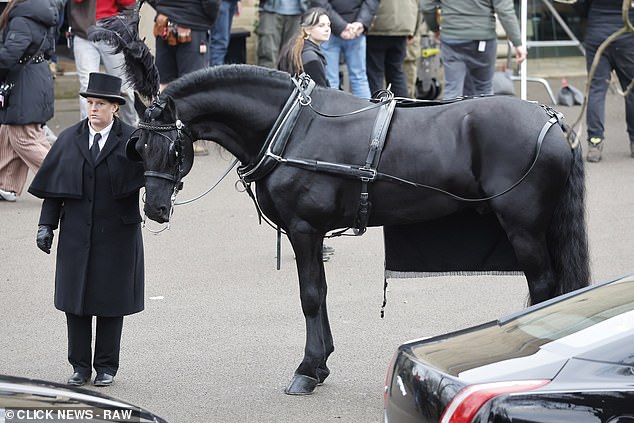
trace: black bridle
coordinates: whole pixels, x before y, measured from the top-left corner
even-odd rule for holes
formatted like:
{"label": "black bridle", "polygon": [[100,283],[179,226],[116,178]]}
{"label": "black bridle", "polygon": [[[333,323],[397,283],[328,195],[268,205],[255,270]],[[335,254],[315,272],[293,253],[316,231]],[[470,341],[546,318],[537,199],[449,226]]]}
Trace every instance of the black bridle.
{"label": "black bridle", "polygon": [[[138,127],[129,138],[133,139],[136,132],[140,130],[147,130],[162,137],[169,143],[168,152],[170,159],[174,157],[174,165],[171,173],[149,170],[144,172],[145,177],[157,178],[167,180],[173,182],[173,198],[183,187],[182,179],[185,175],[183,145],[185,136],[189,138],[190,142],[193,142],[193,138],[190,132],[186,129],[185,125],[180,119],[176,118],[174,123],[163,124],[155,122],[154,119],[159,114],[163,112],[164,103],[155,102],[146,110],[144,118],[150,122],[139,121]],[[176,132],[176,138],[172,138],[165,132],[172,132]]]}

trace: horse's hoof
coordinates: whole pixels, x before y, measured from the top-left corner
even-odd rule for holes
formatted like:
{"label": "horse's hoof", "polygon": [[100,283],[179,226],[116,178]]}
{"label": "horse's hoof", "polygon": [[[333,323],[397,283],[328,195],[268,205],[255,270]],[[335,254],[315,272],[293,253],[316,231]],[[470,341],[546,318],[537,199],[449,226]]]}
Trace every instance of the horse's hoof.
{"label": "horse's hoof", "polygon": [[318,380],[314,378],[304,375],[299,374],[295,374],[289,384],[285,390],[285,393],[289,395],[308,395],[313,393],[315,389],[318,384]]}
{"label": "horse's hoof", "polygon": [[329,376],[330,372],[330,370],[325,366],[321,367],[318,367],[317,369],[318,385],[322,385],[327,377]]}

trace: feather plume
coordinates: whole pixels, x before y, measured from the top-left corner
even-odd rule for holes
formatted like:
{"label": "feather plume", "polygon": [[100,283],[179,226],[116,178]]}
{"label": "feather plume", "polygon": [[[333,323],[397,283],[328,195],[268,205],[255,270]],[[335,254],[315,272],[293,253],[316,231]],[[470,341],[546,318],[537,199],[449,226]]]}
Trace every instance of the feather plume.
{"label": "feather plume", "polygon": [[159,74],[155,64],[154,57],[144,41],[140,39],[138,31],[139,25],[140,8],[144,1],[140,0],[135,6],[126,10],[118,15],[102,19],[96,25],[91,27],[88,32],[88,38],[92,41],[102,41],[111,45],[116,53],[122,52],[125,59],[124,71],[129,81],[140,94],[149,99],[153,99],[159,94]]}

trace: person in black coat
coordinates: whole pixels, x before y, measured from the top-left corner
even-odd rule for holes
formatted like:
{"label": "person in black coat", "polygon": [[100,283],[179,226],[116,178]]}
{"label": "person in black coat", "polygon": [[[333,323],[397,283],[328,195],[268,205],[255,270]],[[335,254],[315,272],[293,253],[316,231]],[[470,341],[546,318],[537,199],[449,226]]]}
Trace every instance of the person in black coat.
{"label": "person in black coat", "polygon": [[51,0],[11,0],[0,16],[0,80],[4,86],[12,86],[9,93],[5,91],[0,100],[0,199],[13,202],[21,194],[27,179],[28,169],[36,173],[50,148],[43,127],[54,114],[54,84],[47,60],[54,47],[54,38],[48,34],[56,27],[58,16],[57,8]]}
{"label": "person in black coat", "polygon": [[[139,190],[144,185],[143,166],[128,160],[125,153],[125,143],[134,129],[115,116],[119,106],[126,101],[120,96],[121,79],[107,74],[91,73],[87,91],[79,93],[87,99],[89,117],[62,131],[28,190],[43,200],[37,235],[37,247],[50,254],[54,230],[59,226],[55,282],[55,307],[66,313],[68,330],[68,359],[75,371],[67,383],[81,386],[90,379],[93,365],[96,371],[95,386],[111,385],[119,367],[119,353],[123,316],[143,311],[144,305],[144,261],[139,204]],[[97,319],[94,360],[91,353],[92,329],[92,315]]]}

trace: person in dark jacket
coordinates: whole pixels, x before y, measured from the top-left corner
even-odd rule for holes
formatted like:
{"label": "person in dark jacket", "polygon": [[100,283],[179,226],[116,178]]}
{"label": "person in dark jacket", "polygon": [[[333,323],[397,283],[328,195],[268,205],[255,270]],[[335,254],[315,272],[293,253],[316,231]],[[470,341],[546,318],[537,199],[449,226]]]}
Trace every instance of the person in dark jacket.
{"label": "person in dark jacket", "polygon": [[311,0],[311,6],[325,8],[332,23],[332,37],[321,46],[327,61],[327,75],[331,88],[340,89],[339,66],[340,55],[343,54],[348,70],[351,93],[362,98],[369,98],[371,94],[367,77],[366,66],[366,34],[371,25],[379,6],[379,0]]}
{"label": "person in dark jacket", "polygon": [[[221,0],[148,0],[148,3],[158,12],[155,18],[154,33],[156,40],[156,57],[155,61],[160,77],[160,89],[163,90],[167,84],[185,74],[209,66],[208,43],[209,30],[214,24],[217,17]],[[204,141],[197,141],[194,145],[194,152],[198,155],[207,155],[208,151]]]}
{"label": "person in dark jacket", "polygon": [[302,17],[298,34],[284,47],[278,63],[278,69],[285,71],[293,75],[298,75],[302,73],[307,73],[315,82],[317,86],[330,87],[326,75],[326,60],[324,55],[320,48],[321,44],[329,39],[331,34],[330,24],[330,20],[325,9],[319,8],[311,8]]}
{"label": "person in dark jacket", "polygon": [[408,40],[412,39],[417,30],[419,11],[419,0],[382,0],[379,6],[374,23],[370,29],[367,38],[366,60],[368,81],[372,93],[391,85],[391,90],[397,97],[409,97],[407,80],[403,65],[406,56]]}
{"label": "person in dark jacket", "polygon": [[[112,384],[118,369],[123,316],[143,311],[144,305],[144,260],[139,207],[139,190],[144,184],[142,164],[128,160],[125,153],[125,143],[135,128],[122,122],[116,115],[119,106],[126,101],[120,94],[122,79],[107,74],[91,73],[86,91],[80,94],[87,99],[88,118],[62,131],[28,190],[43,200],[36,240],[38,248],[49,254],[52,245],[53,231],[59,227],[59,240],[57,250],[54,303],[56,308],[66,313],[68,333],[68,358],[74,372],[67,382],[72,385],[82,385],[90,379],[93,365],[96,372],[94,386],[106,386]],[[93,316],[97,316],[94,360],[91,350]]]}
{"label": "person in dark jacket", "polygon": [[160,76],[161,90],[172,81],[185,74],[208,66],[208,32],[215,22],[221,0],[149,0],[148,3],[158,12],[155,21],[156,51],[156,63]]}
{"label": "person in dark jacket", "polygon": [[49,0],[11,0],[0,16],[0,79],[4,86],[12,86],[10,93],[5,92],[0,99],[0,200],[14,202],[21,193],[26,182],[28,171],[37,172],[50,148],[43,126],[54,114],[54,82],[44,53],[54,49],[54,39],[48,36],[50,30],[56,26],[58,18],[57,7]]}
{"label": "person in dark jacket", "polygon": [[[605,103],[612,70],[616,75],[623,90],[625,90],[634,78],[634,36],[633,32],[628,32],[609,44],[600,57],[596,70],[592,79],[589,83],[589,90],[586,115],[588,143],[588,151],[586,159],[589,163],[601,161],[604,141]],[[586,0],[578,3],[584,3],[587,8],[587,25],[584,43],[586,52],[586,65],[589,72],[599,47],[612,34],[624,26],[622,14],[622,2],[614,0]],[[631,157],[634,157],[634,89],[625,98],[625,118],[630,147]],[[630,8],[629,19],[634,22],[634,9]]]}

